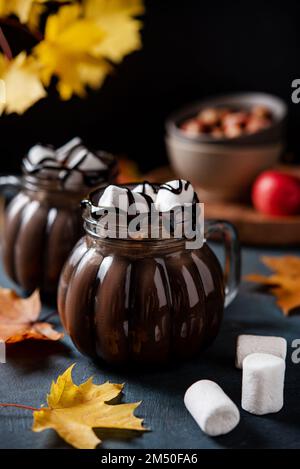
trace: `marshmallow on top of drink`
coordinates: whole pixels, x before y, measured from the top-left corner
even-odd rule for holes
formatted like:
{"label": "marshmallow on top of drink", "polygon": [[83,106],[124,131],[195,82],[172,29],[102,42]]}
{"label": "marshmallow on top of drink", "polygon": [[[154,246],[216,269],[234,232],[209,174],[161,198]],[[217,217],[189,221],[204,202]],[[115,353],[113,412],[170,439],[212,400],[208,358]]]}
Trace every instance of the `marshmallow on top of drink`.
{"label": "marshmallow on top of drink", "polygon": [[132,189],[125,187],[114,185],[108,186],[98,200],[98,207],[103,208],[115,208],[123,211],[128,212],[130,206],[134,208],[136,212],[142,213],[146,213],[150,212],[152,203],[156,211],[161,212],[167,212],[172,210],[177,207],[181,207],[187,204],[192,204],[198,202],[197,196],[191,184],[184,180],[173,180],[159,186],[144,182],[137,185]]}
{"label": "marshmallow on top of drink", "polygon": [[164,212],[169,211],[179,206],[183,206],[185,204],[189,204],[199,201],[193,187],[188,181],[183,180],[178,180],[170,181],[161,185],[157,193],[157,196],[155,202],[156,209],[160,212]]}
{"label": "marshmallow on top of drink", "polygon": [[98,203],[101,208],[115,208],[124,212],[128,212],[130,208],[140,213],[147,213],[150,211],[153,201],[151,197],[144,193],[134,192],[127,188],[122,187],[115,185],[109,185],[105,190],[100,198]]}
{"label": "marshmallow on top of drink", "polygon": [[111,181],[111,174],[115,169],[116,164],[115,159],[112,155],[99,151],[90,151],[79,137],[75,137],[65,145],[56,149],[50,145],[45,145],[37,144],[30,149],[27,155],[23,160],[23,167],[26,174],[36,176],[41,179],[52,180],[58,179],[65,188],[81,185],[91,187],[107,180]]}

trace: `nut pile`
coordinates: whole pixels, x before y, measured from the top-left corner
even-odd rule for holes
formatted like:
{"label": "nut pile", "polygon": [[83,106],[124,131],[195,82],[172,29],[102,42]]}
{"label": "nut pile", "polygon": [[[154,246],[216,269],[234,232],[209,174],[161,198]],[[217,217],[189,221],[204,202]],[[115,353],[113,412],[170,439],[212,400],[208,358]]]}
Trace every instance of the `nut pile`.
{"label": "nut pile", "polygon": [[235,138],[245,134],[252,134],[268,127],[272,124],[273,120],[272,114],[268,108],[261,105],[257,105],[247,110],[219,107],[221,108],[203,108],[196,116],[188,119],[179,125],[181,130],[186,136],[194,137],[205,134],[217,139],[226,138]]}

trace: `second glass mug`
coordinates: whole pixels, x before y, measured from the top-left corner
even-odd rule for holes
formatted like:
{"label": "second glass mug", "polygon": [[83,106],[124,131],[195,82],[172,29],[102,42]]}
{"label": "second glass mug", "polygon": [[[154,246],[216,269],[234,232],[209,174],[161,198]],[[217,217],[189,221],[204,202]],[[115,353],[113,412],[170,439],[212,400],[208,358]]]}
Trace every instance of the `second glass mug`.
{"label": "second glass mug", "polygon": [[91,216],[91,207],[86,206],[84,210],[84,220],[85,234],[74,248],[65,265],[60,280],[58,295],[58,308],[63,325],[77,347],[82,353],[112,364],[160,364],[176,359],[182,359],[191,357],[210,344],[217,335],[221,324],[224,308],[236,297],[240,276],[240,249],[235,229],[231,224],[221,221],[210,221],[205,224],[205,238],[217,233],[223,237],[225,249],[225,268],[223,273],[220,263],[206,241],[200,249],[185,249],[185,239],[160,239],[156,240],[110,239],[100,237],[96,222]]}
{"label": "second glass mug", "polygon": [[28,294],[39,288],[44,300],[55,303],[59,277],[65,261],[78,240],[84,234],[80,206],[80,201],[92,189],[96,187],[104,187],[108,184],[114,182],[117,171],[117,162],[113,156],[105,152],[97,152],[109,162],[109,172],[106,180],[100,181],[101,172],[95,171],[94,185],[87,186],[81,180],[66,187],[61,182],[54,167],[51,177],[41,177],[39,173],[35,174],[27,174],[23,167],[23,174],[19,176],[0,176],[0,190],[3,196],[12,195],[10,202],[7,206],[3,207],[1,231],[1,251],[4,268],[8,276]]}

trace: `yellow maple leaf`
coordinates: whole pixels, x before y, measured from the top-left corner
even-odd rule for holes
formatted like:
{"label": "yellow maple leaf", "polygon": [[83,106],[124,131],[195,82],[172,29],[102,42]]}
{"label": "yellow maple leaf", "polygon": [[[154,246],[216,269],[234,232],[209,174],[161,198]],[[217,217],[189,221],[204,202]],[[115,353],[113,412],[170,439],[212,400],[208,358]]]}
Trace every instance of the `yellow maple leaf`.
{"label": "yellow maple leaf", "polygon": [[10,16],[8,15],[14,14],[19,17],[20,21],[24,24],[28,19],[29,15],[33,2],[33,0],[0,0],[0,16]]}
{"label": "yellow maple leaf", "polygon": [[62,98],[66,100],[70,98],[73,93],[83,96],[85,93],[85,86],[88,85],[92,87],[100,86],[105,77],[110,70],[110,66],[103,60],[96,59],[91,53],[95,44],[102,40],[105,34],[93,21],[82,17],[82,11],[79,4],[62,6],[57,14],[49,16],[46,24],[45,39],[35,47],[35,53],[43,68],[42,69],[41,77],[47,87],[53,75],[57,76],[59,80],[58,89]]}
{"label": "yellow maple leaf", "polygon": [[275,257],[263,256],[262,261],[268,268],[274,272],[274,273],[268,276],[257,274],[250,274],[245,277],[246,280],[252,282],[259,283],[266,286],[273,295],[275,296],[277,305],[281,308],[282,312],[287,316],[300,307],[300,291],[299,287],[300,283],[300,257],[294,256],[287,256]]}
{"label": "yellow maple leaf", "polygon": [[[0,0],[0,17],[11,16],[9,15],[14,15],[18,17],[21,23],[25,23],[29,21],[33,8],[37,13],[36,5],[46,3],[50,0]],[[55,0],[53,1],[60,2],[65,0]],[[41,9],[38,10],[41,12]]]}
{"label": "yellow maple leaf", "polygon": [[94,449],[101,441],[94,433],[93,428],[110,428],[143,431],[147,430],[142,425],[143,420],[134,416],[134,411],[141,403],[119,404],[110,405],[109,402],[119,396],[123,389],[123,385],[107,382],[101,385],[95,385],[91,378],[79,386],[75,385],[72,379],[72,370],[75,365],[71,365],[52,385],[47,400],[48,407],[34,412],[33,431],[39,432],[49,428],[53,429],[67,442],[76,448],[81,449]]}
{"label": "yellow maple leaf", "polygon": [[26,23],[30,31],[35,32],[39,31],[41,17],[44,12],[46,11],[46,6],[43,4],[46,2],[33,2],[27,18]]}
{"label": "yellow maple leaf", "polygon": [[142,23],[132,16],[141,15],[144,11],[143,1],[139,0],[85,0],[83,4],[84,13],[86,17],[94,20],[97,24],[106,34],[102,40],[94,46],[93,53],[97,55],[101,55],[117,63],[121,61],[125,55],[130,53],[140,48],[141,44],[140,31]]}
{"label": "yellow maple leaf", "polygon": [[4,81],[5,95],[5,99],[1,104],[0,112],[6,111],[8,113],[16,113],[21,114],[27,109],[42,98],[46,96],[46,92],[39,77],[39,65],[33,57],[29,56],[23,51],[17,57],[10,61],[8,61],[1,53],[0,58],[0,78]]}

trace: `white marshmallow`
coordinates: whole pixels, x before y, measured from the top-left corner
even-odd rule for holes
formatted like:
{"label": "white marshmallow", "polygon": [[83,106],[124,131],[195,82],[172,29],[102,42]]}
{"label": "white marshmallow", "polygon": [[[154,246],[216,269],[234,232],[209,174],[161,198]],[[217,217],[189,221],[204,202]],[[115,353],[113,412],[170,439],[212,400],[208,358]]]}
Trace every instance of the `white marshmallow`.
{"label": "white marshmallow", "polygon": [[239,410],[232,400],[228,397],[217,383],[209,380],[200,380],[191,385],[186,392],[184,398],[184,402],[186,407],[202,430],[210,436],[216,436],[228,433],[238,425],[240,418]]}
{"label": "white marshmallow", "polygon": [[257,415],[262,415],[270,413],[274,413],[280,411],[283,406],[284,376],[285,374],[285,361],[281,358],[269,354],[259,353],[254,353],[246,357],[243,362],[242,398],[242,408],[251,413]]}
{"label": "white marshmallow", "polygon": [[143,194],[138,193],[134,193],[132,192],[135,202],[133,206],[131,206],[131,214],[134,214],[135,210],[136,211],[142,214],[143,213],[147,213],[150,211],[150,207],[149,204]]}
{"label": "white marshmallow", "polygon": [[70,151],[77,146],[83,143],[81,139],[78,137],[74,137],[74,138],[56,150],[56,156],[59,161],[63,160]]}
{"label": "white marshmallow", "polygon": [[253,353],[265,353],[269,354],[274,355],[285,360],[287,351],[287,343],[285,339],[281,337],[264,336],[248,335],[240,335],[237,340],[236,355],[236,368],[242,368],[243,361],[245,357]]}
{"label": "white marshmallow", "polygon": [[105,208],[119,208],[119,209],[127,212],[129,203],[128,200],[127,188],[123,188],[113,185],[109,185],[104,191],[99,200],[98,205]]}
{"label": "white marshmallow", "polygon": [[[159,189],[156,197],[155,206],[158,211],[163,212],[170,211],[176,207],[184,205],[186,203],[192,203],[194,199],[194,190],[192,185],[187,183],[187,181],[183,180],[174,180],[161,185]],[[176,192],[180,186],[182,184],[182,191],[176,195]],[[186,189],[185,188],[186,185],[188,185]],[[171,190],[174,189],[174,192]]]}
{"label": "white marshmallow", "polygon": [[134,200],[134,207],[131,201],[131,199],[129,191],[125,188],[113,185],[109,185],[105,190],[99,200],[98,205],[104,208],[117,208],[127,213],[130,205],[130,211],[132,215],[136,211],[142,213],[149,213],[149,206],[145,198],[142,194],[136,193],[131,193]]}
{"label": "white marshmallow", "polygon": [[[106,163],[103,161],[96,155],[89,151],[85,146],[82,141],[79,137],[75,137],[67,143],[61,147],[57,149],[56,153],[56,157],[58,161],[63,161],[71,151],[71,155],[66,164],[67,167],[71,169],[77,167],[83,171],[89,171],[106,169],[107,167]],[[80,163],[81,159],[83,161]]]}
{"label": "white marshmallow", "polygon": [[[86,156],[79,166],[80,170],[85,171],[91,171],[95,170],[96,171],[103,170],[107,169],[107,164],[94,154],[91,152],[87,152]],[[86,154],[86,149],[84,149],[84,150]]]}
{"label": "white marshmallow", "polygon": [[151,197],[151,199],[155,202],[157,194],[154,189],[152,185],[146,182],[145,183],[139,184],[132,190],[132,192],[137,193],[145,194]]}
{"label": "white marshmallow", "polygon": [[[40,162],[46,158],[50,158],[55,159],[55,150],[49,147],[38,144],[32,147],[29,151],[27,157],[30,163],[34,165],[38,165]],[[47,161],[47,166],[58,166],[56,162]]]}
{"label": "white marshmallow", "polygon": [[83,146],[81,147],[77,147],[79,148],[73,150],[70,156],[65,163],[65,166],[70,169],[72,169],[78,166],[81,170],[82,168],[82,160],[84,161],[86,157],[87,153],[87,149]]}
{"label": "white marshmallow", "polygon": [[66,189],[72,190],[75,186],[79,186],[86,183],[86,178],[91,178],[93,185],[95,176],[97,180],[97,171],[108,171],[107,157],[101,155],[101,152],[94,153],[88,150],[79,137],[75,137],[63,146],[56,150],[50,146],[44,146],[39,144],[32,147],[29,151],[27,156],[23,161],[24,167],[29,173],[38,170],[40,176],[49,179],[60,179]]}

